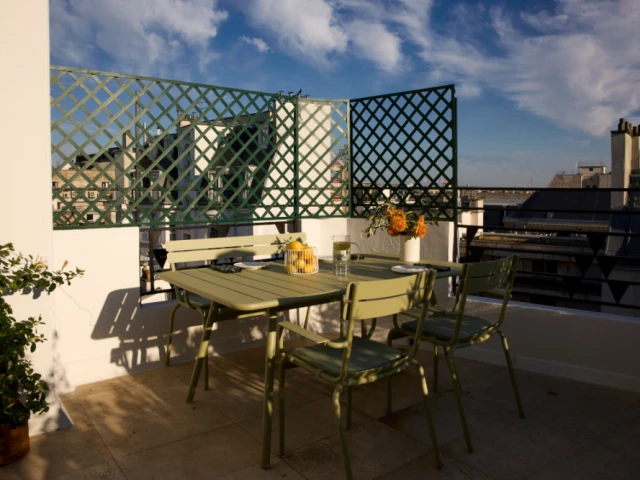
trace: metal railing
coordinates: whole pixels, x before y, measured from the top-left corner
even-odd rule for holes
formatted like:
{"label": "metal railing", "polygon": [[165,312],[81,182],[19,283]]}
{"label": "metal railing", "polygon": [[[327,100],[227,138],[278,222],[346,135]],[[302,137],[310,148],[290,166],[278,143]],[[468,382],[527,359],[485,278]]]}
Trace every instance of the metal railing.
{"label": "metal railing", "polygon": [[[513,294],[513,300],[556,306],[639,316],[640,307],[640,210],[632,207],[634,199],[640,192],[637,188],[612,188],[602,189],[556,188],[534,189],[459,187],[460,197],[459,217],[454,229],[454,248],[460,262],[474,262],[503,257],[516,252],[520,257]],[[526,198],[508,201],[501,205],[480,205],[481,194],[473,194],[479,190],[490,191],[521,191]]]}

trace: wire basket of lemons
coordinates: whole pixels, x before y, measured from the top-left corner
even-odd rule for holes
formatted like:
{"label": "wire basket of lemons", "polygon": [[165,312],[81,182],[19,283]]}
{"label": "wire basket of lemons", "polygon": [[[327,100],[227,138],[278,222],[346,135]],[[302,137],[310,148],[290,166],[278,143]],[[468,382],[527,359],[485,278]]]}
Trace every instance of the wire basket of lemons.
{"label": "wire basket of lemons", "polygon": [[299,241],[294,241],[287,244],[284,254],[285,264],[285,270],[288,274],[297,275],[308,275],[318,273],[318,262],[317,249],[308,245],[304,245]]}

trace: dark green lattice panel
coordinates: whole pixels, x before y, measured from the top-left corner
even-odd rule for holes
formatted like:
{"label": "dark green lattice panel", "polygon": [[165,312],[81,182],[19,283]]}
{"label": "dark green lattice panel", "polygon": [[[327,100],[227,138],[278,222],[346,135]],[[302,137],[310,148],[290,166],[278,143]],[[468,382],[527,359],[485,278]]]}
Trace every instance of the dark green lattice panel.
{"label": "dark green lattice panel", "polygon": [[318,99],[298,98],[297,121],[298,166],[297,177],[299,210],[297,217],[302,218],[319,218],[348,216],[350,212],[349,207],[349,171],[348,124],[349,106],[348,101]]}
{"label": "dark green lattice panel", "polygon": [[456,102],[454,86],[450,85],[435,88],[350,100],[351,117],[352,213],[353,217],[364,217],[379,203],[390,200],[407,209],[413,209],[431,218],[437,215],[441,220],[454,220],[456,212],[457,158]]}
{"label": "dark green lattice panel", "polygon": [[57,67],[51,67],[51,78],[53,217],[56,228],[74,228],[89,224],[103,226],[188,224],[289,219],[296,216],[295,167],[297,157],[295,146],[295,124],[296,98],[264,93],[149,78]]}

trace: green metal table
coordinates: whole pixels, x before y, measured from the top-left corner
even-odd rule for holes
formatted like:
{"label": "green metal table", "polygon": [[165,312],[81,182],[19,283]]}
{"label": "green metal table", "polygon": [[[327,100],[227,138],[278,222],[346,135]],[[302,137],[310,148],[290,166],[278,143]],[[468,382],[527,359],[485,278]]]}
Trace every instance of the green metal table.
{"label": "green metal table", "polygon": [[[207,357],[207,351],[213,323],[223,318],[238,318],[266,314],[268,318],[265,370],[262,451],[261,466],[268,469],[270,462],[270,453],[276,338],[277,313],[281,311],[340,301],[349,283],[395,278],[399,275],[391,270],[392,266],[401,264],[394,255],[366,254],[364,259],[352,263],[349,277],[335,276],[332,263],[319,262],[319,273],[310,275],[290,275],[286,273],[282,262],[269,263],[267,268],[256,270],[247,270],[233,274],[223,273],[207,267],[170,272],[161,272],[160,278],[175,286],[208,299],[212,302],[207,316],[187,398],[188,403],[193,400],[202,366]],[[450,267],[450,271],[438,272],[437,278],[445,278],[459,275],[461,264],[427,259],[422,261],[437,265]]]}

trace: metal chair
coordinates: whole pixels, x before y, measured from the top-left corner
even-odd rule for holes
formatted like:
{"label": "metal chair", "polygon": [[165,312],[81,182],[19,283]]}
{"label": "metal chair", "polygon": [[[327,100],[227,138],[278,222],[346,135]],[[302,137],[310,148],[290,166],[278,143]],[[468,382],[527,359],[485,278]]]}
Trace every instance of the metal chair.
{"label": "metal chair", "polygon": [[[420,331],[420,338],[434,345],[434,393],[437,389],[438,347],[443,346],[452,381],[468,451],[472,453],[473,447],[462,403],[460,382],[456,370],[453,357],[455,350],[484,342],[496,333],[500,335],[519,412],[521,418],[525,417],[515,377],[506,337],[500,329],[504,319],[514,280],[518,255],[513,255],[499,260],[463,265],[456,293],[455,305],[451,311],[435,310],[423,323],[417,318],[399,325],[394,317],[394,327],[389,332],[387,342],[390,346],[394,339],[415,335]],[[486,293],[502,298],[502,305],[497,321],[490,320],[465,314],[467,295]],[[416,318],[415,314],[408,312],[404,314]]]}
{"label": "metal chair", "polygon": [[[434,269],[420,274],[388,280],[348,284],[341,316],[346,325],[346,335],[333,341],[286,321],[279,323],[278,339],[280,355],[279,368],[279,423],[280,427],[279,454],[283,456],[285,448],[285,370],[287,366],[298,366],[335,385],[333,396],[333,406],[337,421],[347,479],[352,479],[352,474],[345,434],[345,427],[341,418],[340,395],[345,388],[348,392],[347,419],[347,429],[350,423],[351,401],[350,387],[374,382],[401,372],[411,365],[417,368],[419,375],[435,458],[435,467],[440,468],[442,463],[428,402],[428,390],[423,368],[414,358],[418,350],[421,335],[415,334],[415,342],[408,352],[361,337],[354,337],[354,322],[389,315],[393,315],[421,306],[421,312],[417,317],[417,324],[420,328],[426,315],[436,276]],[[289,352],[284,352],[283,333],[287,329],[315,342],[315,345],[296,348]]]}

